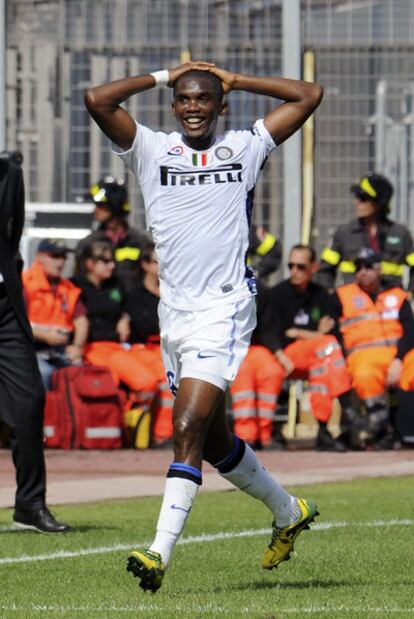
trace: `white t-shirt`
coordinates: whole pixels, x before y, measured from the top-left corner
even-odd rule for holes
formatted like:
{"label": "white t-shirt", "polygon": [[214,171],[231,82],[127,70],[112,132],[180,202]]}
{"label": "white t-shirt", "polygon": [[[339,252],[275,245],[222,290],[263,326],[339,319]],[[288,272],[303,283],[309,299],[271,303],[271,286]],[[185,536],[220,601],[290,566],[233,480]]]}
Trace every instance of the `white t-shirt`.
{"label": "white t-shirt", "polygon": [[216,137],[212,146],[205,151],[194,150],[185,144],[180,133],[155,132],[138,123],[134,143],[128,151],[122,151],[113,143],[113,149],[136,175],[144,198],[147,226],[153,237],[160,268],[160,288],[162,301],[173,308],[187,310],[206,309],[222,302],[233,302],[255,293],[255,283],[250,269],[245,269],[253,190],[262,166],[275,144],[262,120],[257,120],[252,130],[231,131]]}

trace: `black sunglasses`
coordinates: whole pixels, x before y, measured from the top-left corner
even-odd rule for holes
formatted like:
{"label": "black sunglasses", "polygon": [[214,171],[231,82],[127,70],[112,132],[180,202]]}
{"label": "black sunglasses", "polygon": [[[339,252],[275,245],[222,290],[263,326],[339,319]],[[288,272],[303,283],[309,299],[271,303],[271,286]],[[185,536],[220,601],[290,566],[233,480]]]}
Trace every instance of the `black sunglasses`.
{"label": "black sunglasses", "polygon": [[291,270],[294,268],[296,268],[301,271],[305,271],[307,269],[308,265],[301,263],[297,263],[289,262],[288,265],[288,269]]}
{"label": "black sunglasses", "polygon": [[354,195],[356,199],[362,202],[367,202],[372,200],[372,198],[367,194],[363,192],[355,192]]}
{"label": "black sunglasses", "polygon": [[94,259],[96,261],[101,261],[105,264],[107,264],[115,262],[115,260],[113,257],[109,258],[104,257],[100,256],[95,256]]}
{"label": "black sunglasses", "polygon": [[367,263],[362,262],[355,265],[356,269],[356,272],[358,272],[364,268],[365,269],[374,269],[375,267],[375,265],[371,263],[367,262]]}

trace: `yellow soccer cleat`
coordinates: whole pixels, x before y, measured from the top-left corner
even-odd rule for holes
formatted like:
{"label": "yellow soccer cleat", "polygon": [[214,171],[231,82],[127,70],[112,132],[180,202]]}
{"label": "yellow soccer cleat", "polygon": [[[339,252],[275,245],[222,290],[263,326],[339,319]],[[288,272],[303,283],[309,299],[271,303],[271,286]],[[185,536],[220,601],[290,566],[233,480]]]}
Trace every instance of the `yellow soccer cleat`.
{"label": "yellow soccer cleat", "polygon": [[304,529],[309,529],[309,525],[319,513],[316,506],[313,502],[302,499],[297,499],[301,514],[298,520],[292,524],[282,528],[278,528],[274,519],[272,525],[273,529],[271,542],[265,551],[262,561],[262,568],[270,570],[275,568],[283,561],[288,560],[293,549],[296,538]]}
{"label": "yellow soccer cleat", "polygon": [[154,594],[161,586],[165,571],[165,567],[162,562],[160,554],[146,549],[139,549],[131,552],[127,560],[127,571],[131,571],[135,577],[139,577],[141,579],[140,586],[144,591],[150,591]]}

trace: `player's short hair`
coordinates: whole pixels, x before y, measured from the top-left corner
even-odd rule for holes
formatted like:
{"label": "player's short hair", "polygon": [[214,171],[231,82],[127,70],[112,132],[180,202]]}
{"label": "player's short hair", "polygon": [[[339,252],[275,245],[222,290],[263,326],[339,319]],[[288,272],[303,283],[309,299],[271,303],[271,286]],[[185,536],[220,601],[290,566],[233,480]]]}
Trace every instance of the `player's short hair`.
{"label": "player's short hair", "polygon": [[173,91],[174,99],[176,95],[176,90],[177,86],[182,79],[190,77],[201,78],[207,79],[211,84],[212,90],[219,103],[223,100],[224,94],[223,87],[221,81],[217,76],[210,72],[197,69],[193,69],[183,74],[174,82]]}
{"label": "player's short hair", "polygon": [[313,247],[309,245],[301,244],[296,244],[291,248],[290,253],[294,251],[294,250],[307,251],[308,253],[309,259],[312,264],[316,261],[316,253]]}

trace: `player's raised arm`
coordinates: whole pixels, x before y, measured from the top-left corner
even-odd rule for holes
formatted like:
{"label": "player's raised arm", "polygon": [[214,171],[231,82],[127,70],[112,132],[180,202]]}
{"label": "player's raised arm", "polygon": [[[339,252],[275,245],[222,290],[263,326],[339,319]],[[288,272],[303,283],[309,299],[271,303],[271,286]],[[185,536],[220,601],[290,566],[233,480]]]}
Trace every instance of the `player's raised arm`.
{"label": "player's raised arm", "polygon": [[155,78],[150,74],[146,74],[138,76],[122,79],[91,88],[86,91],[85,98],[85,104],[90,114],[106,136],[121,148],[126,150],[130,148],[134,140],[136,129],[136,125],[134,120],[126,110],[119,105],[133,95],[146,90],[153,88],[156,84]]}
{"label": "player's raised arm", "polygon": [[85,95],[85,104],[90,114],[107,137],[120,147],[125,150],[131,147],[135,137],[136,127],[134,120],[126,110],[121,107],[121,103],[125,101],[132,96],[155,87],[160,82],[172,87],[178,77],[191,69],[204,69],[215,66],[210,63],[191,61],[172,69],[150,73],[118,80],[88,89]]}
{"label": "player's raised arm", "polygon": [[277,144],[281,143],[291,136],[295,131],[299,129],[320,104],[323,94],[323,88],[318,84],[282,78],[252,76],[230,72],[216,67],[210,67],[209,71],[215,74],[221,79],[225,93],[231,90],[240,90],[273,97],[284,102],[265,116],[264,123],[267,129]]}

